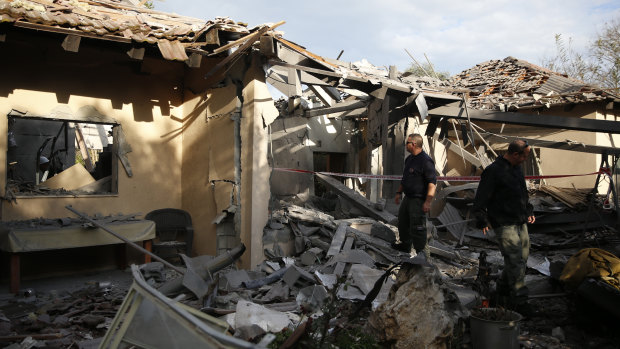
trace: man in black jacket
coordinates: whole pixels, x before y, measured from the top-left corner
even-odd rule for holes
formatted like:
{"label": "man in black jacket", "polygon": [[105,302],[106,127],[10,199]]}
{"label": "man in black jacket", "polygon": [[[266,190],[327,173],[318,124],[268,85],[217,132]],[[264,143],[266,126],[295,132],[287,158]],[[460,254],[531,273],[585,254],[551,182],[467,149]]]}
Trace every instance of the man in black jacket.
{"label": "man in black jacket", "polygon": [[530,245],[527,223],[534,223],[533,207],[528,201],[528,193],[521,165],[527,158],[532,149],[525,140],[514,140],[509,144],[508,149],[504,156],[497,159],[483,171],[476,195],[473,208],[477,221],[477,225],[486,234],[490,227],[493,227],[499,244],[499,248],[504,258],[504,268],[497,286],[497,294],[503,301],[504,305],[523,313],[527,316],[532,312],[527,302],[528,291],[524,281]]}
{"label": "man in black jacket", "polygon": [[399,250],[406,252],[410,252],[412,244],[418,254],[422,253],[426,246],[427,241],[426,220],[426,214],[430,209],[430,205],[436,189],[436,174],[433,160],[423,150],[423,139],[421,135],[417,134],[412,134],[407,137],[406,149],[410,154],[405,160],[405,165],[401,182],[395,197],[395,203],[399,205],[403,192],[405,195],[399,208],[398,219],[398,230],[401,243],[394,246]]}

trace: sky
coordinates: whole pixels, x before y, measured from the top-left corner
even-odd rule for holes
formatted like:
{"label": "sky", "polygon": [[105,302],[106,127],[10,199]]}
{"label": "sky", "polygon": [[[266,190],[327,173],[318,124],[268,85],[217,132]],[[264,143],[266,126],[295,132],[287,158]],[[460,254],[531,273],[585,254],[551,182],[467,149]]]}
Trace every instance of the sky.
{"label": "sky", "polygon": [[555,35],[560,33],[565,40],[571,39],[573,49],[586,54],[588,46],[601,31],[605,23],[620,18],[620,0],[483,0],[479,1],[449,0],[420,1],[416,0],[358,0],[354,1],[336,0],[289,1],[229,0],[154,0],[155,9],[206,20],[218,17],[228,17],[235,21],[247,23],[249,28],[266,23],[287,22],[276,29],[284,32],[284,37],[321,56],[335,58],[344,50],[340,60],[352,62],[364,59],[379,67],[397,66],[398,70],[405,71],[413,62],[405,49],[420,63],[425,62],[427,56],[437,70],[454,75],[479,63],[511,56],[537,64],[556,54]]}

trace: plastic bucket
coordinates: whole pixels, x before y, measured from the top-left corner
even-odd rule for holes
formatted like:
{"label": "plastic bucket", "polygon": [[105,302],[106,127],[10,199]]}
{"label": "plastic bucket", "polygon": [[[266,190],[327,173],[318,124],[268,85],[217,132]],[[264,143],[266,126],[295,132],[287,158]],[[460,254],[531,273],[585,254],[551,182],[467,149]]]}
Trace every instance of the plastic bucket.
{"label": "plastic bucket", "polygon": [[513,349],[519,349],[520,347],[518,338],[520,331],[519,321],[523,318],[520,314],[509,310],[494,308],[475,309],[470,318],[470,327],[473,349],[496,349],[500,348]]}

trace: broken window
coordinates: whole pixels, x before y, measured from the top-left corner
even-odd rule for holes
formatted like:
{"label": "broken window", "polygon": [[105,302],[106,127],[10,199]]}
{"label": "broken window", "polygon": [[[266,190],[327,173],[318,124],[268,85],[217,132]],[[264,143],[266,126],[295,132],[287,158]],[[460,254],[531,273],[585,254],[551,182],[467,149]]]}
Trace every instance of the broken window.
{"label": "broken window", "polygon": [[7,194],[22,195],[68,195],[116,194],[116,167],[112,165],[116,158],[113,154],[112,147],[115,142],[112,131],[116,124],[96,123],[13,116],[8,115],[7,174]]}

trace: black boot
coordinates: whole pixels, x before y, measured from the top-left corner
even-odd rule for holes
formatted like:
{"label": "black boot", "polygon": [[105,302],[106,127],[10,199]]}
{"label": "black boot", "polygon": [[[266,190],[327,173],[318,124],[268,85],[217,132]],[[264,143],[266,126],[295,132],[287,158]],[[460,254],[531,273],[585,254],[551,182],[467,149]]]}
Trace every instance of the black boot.
{"label": "black boot", "polygon": [[518,302],[514,310],[526,318],[531,318],[539,316],[540,314],[539,310],[532,306],[529,302],[525,301],[526,302]]}
{"label": "black boot", "polygon": [[394,243],[392,244],[392,248],[402,252],[409,253],[411,252],[411,243],[407,244],[408,243],[399,242],[401,243]]}
{"label": "black boot", "polygon": [[496,288],[494,296],[494,302],[496,307],[510,308],[514,305],[511,301],[510,291],[509,288],[500,282],[498,282]]}

